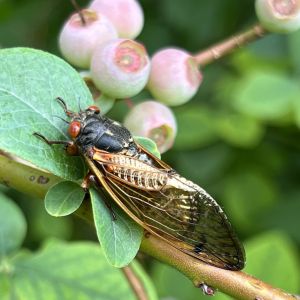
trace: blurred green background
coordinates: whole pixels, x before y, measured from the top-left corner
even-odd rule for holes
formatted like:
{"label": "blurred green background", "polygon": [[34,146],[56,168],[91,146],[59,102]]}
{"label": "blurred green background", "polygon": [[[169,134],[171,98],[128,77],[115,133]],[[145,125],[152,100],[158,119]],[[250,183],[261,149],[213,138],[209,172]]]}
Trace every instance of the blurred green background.
{"label": "blurred green background", "polygon": [[[247,263],[246,271],[270,283],[294,293],[300,293],[300,134],[300,31],[286,36],[271,34],[262,39],[203,69],[204,80],[196,96],[189,103],[173,109],[177,119],[179,131],[174,148],[161,157],[183,175],[200,185],[216,198],[225,210],[246,247]],[[145,27],[138,40],[144,43],[150,54],[163,47],[176,46],[194,53],[247,28],[256,22],[253,0],[221,0],[217,1],[201,0],[140,0],[145,14]],[[1,48],[21,46],[37,48],[59,55],[57,39],[60,28],[73,9],[68,1],[12,0],[0,0],[0,44]],[[34,250],[47,238],[53,236],[67,240],[96,239],[94,231],[80,220],[72,217],[56,219],[47,215],[39,201],[28,201],[26,196],[4,188],[4,192],[17,201],[25,213],[29,228],[25,246]],[[156,285],[160,299],[177,300],[201,299],[201,292],[193,288],[192,284],[180,274],[168,267],[147,259],[145,265]],[[119,101],[108,115],[121,121],[128,110],[125,103]],[[149,99],[150,95],[143,91],[134,101]],[[88,1],[78,1],[81,6],[87,5]],[[226,299],[220,294],[214,299]]]}

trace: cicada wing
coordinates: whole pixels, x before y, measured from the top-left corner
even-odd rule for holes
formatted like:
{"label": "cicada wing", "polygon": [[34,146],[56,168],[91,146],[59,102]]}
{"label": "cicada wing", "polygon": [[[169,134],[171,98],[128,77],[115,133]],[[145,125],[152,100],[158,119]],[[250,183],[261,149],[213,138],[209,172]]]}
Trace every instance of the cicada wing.
{"label": "cicada wing", "polygon": [[168,185],[158,190],[153,190],[145,189],[131,184],[119,177],[111,173],[99,162],[89,160],[89,165],[92,170],[100,180],[105,189],[108,193],[127,214],[147,230],[156,235],[159,236],[176,248],[207,263],[221,268],[233,270],[239,270],[244,267],[245,259],[245,255],[244,250],[232,228],[225,214],[215,200],[199,187],[199,189],[190,186],[191,182],[187,181],[176,173],[168,174],[174,183],[173,185]]}
{"label": "cicada wing", "polygon": [[[157,192],[141,190],[127,184],[118,180],[112,176],[107,176],[106,180],[111,189],[121,202],[126,205],[127,209],[143,222],[143,227],[160,236],[177,248],[207,263],[224,269],[239,270],[244,267],[245,259],[244,250],[225,215],[216,202],[206,194],[202,194],[197,193],[193,195],[193,202],[194,212],[191,213],[191,207],[180,197],[171,199],[163,192]],[[163,203],[163,205],[158,205],[158,203]]]}

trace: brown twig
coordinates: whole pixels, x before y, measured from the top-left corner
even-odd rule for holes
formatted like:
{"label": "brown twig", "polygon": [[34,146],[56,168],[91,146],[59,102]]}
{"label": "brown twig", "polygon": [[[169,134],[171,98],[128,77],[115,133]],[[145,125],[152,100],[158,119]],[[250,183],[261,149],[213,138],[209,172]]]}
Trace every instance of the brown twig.
{"label": "brown twig", "polygon": [[82,25],[84,26],[86,25],[86,21],[83,14],[81,9],[76,0],[70,0],[72,4],[79,16],[81,20]]}
{"label": "brown twig", "polygon": [[212,287],[216,288],[220,291],[236,299],[247,300],[261,299],[266,300],[295,300],[295,297],[269,285],[247,274],[240,271],[231,271],[218,268],[212,266],[204,263],[172,247],[163,240],[152,235],[147,236],[149,237],[143,239],[141,250],[147,254],[152,256],[157,259],[174,267],[190,279],[194,284],[197,287],[204,283]]}
{"label": "brown twig", "polygon": [[228,39],[216,44],[209,48],[200,52],[194,56],[197,62],[201,67],[221,58],[226,55],[230,53],[237,48],[239,48],[247,44],[252,41],[256,40],[264,36],[267,32],[261,25],[257,24],[250,29],[240,34],[234,36]]}
{"label": "brown twig", "polygon": [[140,280],[136,275],[130,266],[125,266],[127,267],[122,268],[122,270],[127,279],[136,295],[138,300],[148,300],[148,297],[143,285]]}
{"label": "brown twig", "polygon": [[[286,293],[242,272],[231,271],[220,269],[204,263],[174,248],[162,240],[152,235],[146,235],[142,241],[141,250],[159,260],[176,268],[191,280],[197,288],[204,283],[221,291],[237,299],[250,300],[258,299],[271,300],[295,300],[296,297]],[[53,175],[20,163],[12,160],[7,157],[0,155],[0,182],[4,183],[22,192],[27,193],[33,196],[43,199],[49,187],[61,179]],[[93,219],[90,201],[85,201],[76,214],[91,224],[93,224]],[[38,178],[47,178],[46,182]],[[133,284],[138,287],[137,283]]]}

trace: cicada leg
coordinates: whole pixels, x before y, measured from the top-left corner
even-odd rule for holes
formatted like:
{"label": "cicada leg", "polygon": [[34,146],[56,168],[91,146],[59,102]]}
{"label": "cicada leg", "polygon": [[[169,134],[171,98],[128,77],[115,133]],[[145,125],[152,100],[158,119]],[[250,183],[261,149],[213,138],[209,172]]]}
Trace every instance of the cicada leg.
{"label": "cicada leg", "polygon": [[42,140],[47,144],[51,146],[57,144],[61,144],[65,146],[65,149],[68,154],[72,156],[80,155],[79,154],[78,149],[76,145],[75,145],[73,141],[52,140],[48,140],[46,137],[39,133],[35,132],[34,131],[33,135]]}
{"label": "cicada leg", "polygon": [[107,198],[104,192],[103,191],[101,186],[95,175],[94,175],[90,170],[84,178],[81,184],[81,187],[87,192],[92,183],[97,188],[98,192],[101,192],[101,198],[109,210],[113,221],[116,221],[117,218],[115,213],[112,208],[111,203]]}

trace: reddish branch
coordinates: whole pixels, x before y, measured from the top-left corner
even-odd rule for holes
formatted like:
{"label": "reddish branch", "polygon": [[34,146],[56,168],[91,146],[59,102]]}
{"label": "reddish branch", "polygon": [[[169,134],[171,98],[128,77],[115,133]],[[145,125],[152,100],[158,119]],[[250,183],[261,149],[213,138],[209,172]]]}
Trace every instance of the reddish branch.
{"label": "reddish branch", "polygon": [[240,48],[245,45],[264,36],[267,33],[266,30],[261,27],[261,25],[255,25],[250,29],[240,34],[234,36],[217,44],[216,44],[209,48],[200,52],[194,56],[199,65],[202,66],[206,65],[216,60],[217,60],[230,53],[237,48]]}

